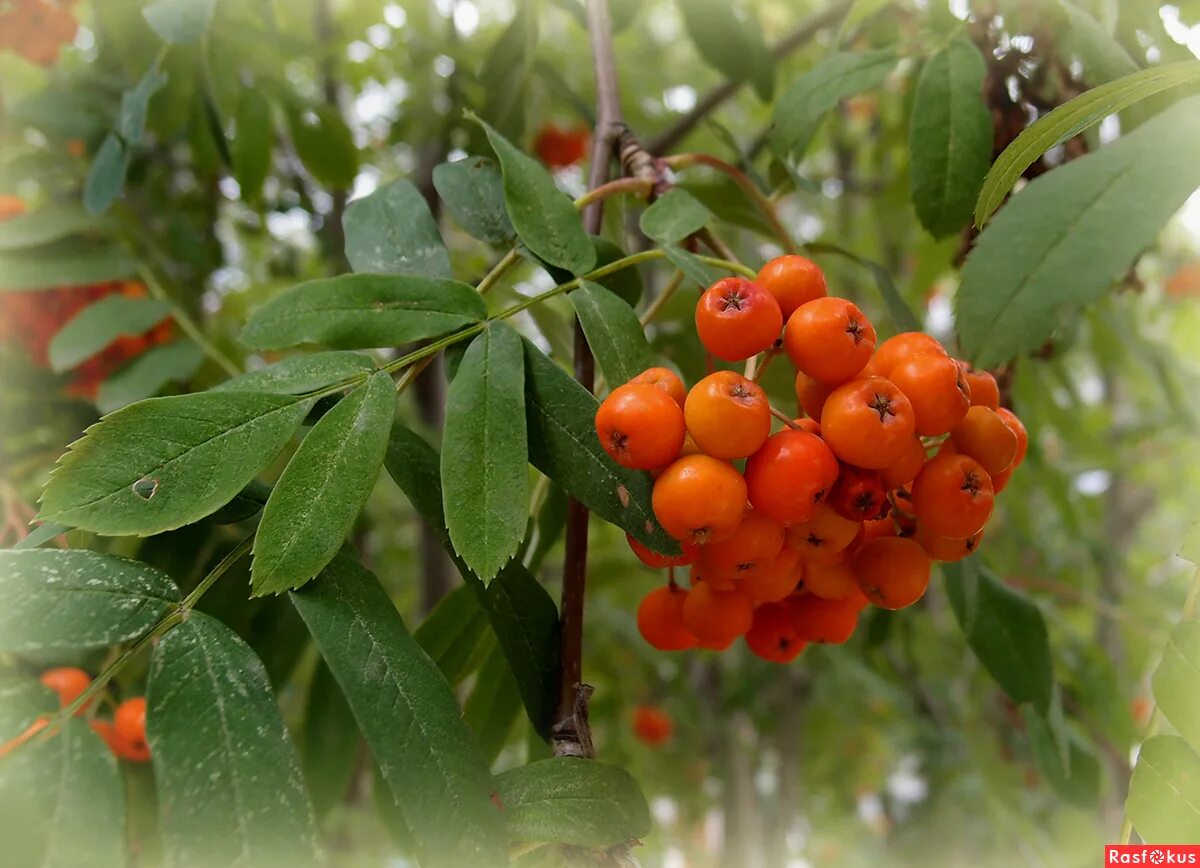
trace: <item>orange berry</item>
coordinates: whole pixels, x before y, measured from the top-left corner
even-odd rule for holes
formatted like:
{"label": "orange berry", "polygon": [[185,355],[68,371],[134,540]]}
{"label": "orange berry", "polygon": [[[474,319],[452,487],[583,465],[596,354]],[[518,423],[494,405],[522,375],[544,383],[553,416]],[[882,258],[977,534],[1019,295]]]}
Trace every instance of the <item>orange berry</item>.
{"label": "orange berry", "polygon": [[647,746],[656,747],[668,742],[673,737],[674,727],[671,718],[662,709],[652,706],[639,706],[634,711],[632,722],[632,728],[636,737]]}
{"label": "orange berry", "polygon": [[0,222],[8,220],[25,214],[27,209],[24,200],[18,196],[6,194],[0,194]]}
{"label": "orange berry", "polygon": [[925,447],[919,438],[915,437],[910,440],[903,453],[894,461],[881,471],[883,483],[888,489],[894,489],[912,482],[919,473],[927,458]]}
{"label": "orange berry", "polygon": [[786,429],[769,437],[761,449],[754,453],[746,463],[745,479],[751,504],[764,515],[785,525],[810,520],[838,477],[837,461],[822,438],[804,431]]}
{"label": "orange berry", "polygon": [[554,124],[544,124],[533,140],[533,151],[544,164],[552,168],[564,168],[584,159],[589,138],[588,130],[583,126],[571,129],[562,128]]}
{"label": "orange berry", "polygon": [[922,524],[918,523],[913,538],[925,551],[931,559],[941,562],[957,562],[972,554],[977,548],[983,536],[982,530],[965,539],[954,539],[936,536],[928,532]]}
{"label": "orange berry", "polygon": [[109,721],[95,719],[90,721],[90,725],[93,730],[105,743],[114,755],[121,756],[122,745],[115,731],[113,723]]}
{"label": "orange berry", "polygon": [[652,367],[632,378],[628,383],[651,385],[658,387],[666,393],[683,409],[687,391],[680,377],[668,368],[662,367]]}
{"label": "orange berry", "polygon": [[740,524],[746,508],[747,485],[741,474],[729,464],[706,455],[694,455],[679,459],[669,466],[655,481],[652,496],[652,505],[656,516],[668,534],[681,541],[703,545],[708,542],[720,540],[732,534]]}
{"label": "orange berry", "polygon": [[806,592],[825,600],[842,600],[858,593],[858,587],[855,573],[851,562],[847,558],[834,563],[821,564],[809,563],[806,567],[803,587]]}
{"label": "orange berry", "polygon": [[1010,479],[1015,466],[1015,463],[1000,473],[992,476],[993,486],[993,493],[998,494],[1004,490]]}
{"label": "orange berry", "polygon": [[904,332],[889,338],[880,344],[871,362],[871,368],[876,375],[889,378],[893,370],[900,364],[918,356],[927,355],[948,357],[944,348],[934,337],[921,332]]}
{"label": "orange berry", "polygon": [[664,390],[648,384],[629,384],[617,388],[606,398],[597,411],[595,422],[596,430],[602,446],[614,461],[627,468],[649,470],[663,467],[677,458],[684,443],[685,429],[682,410]]}
{"label": "orange berry", "polygon": [[814,262],[800,255],[782,255],[766,263],[758,273],[756,282],[765,289],[777,300],[784,321],[799,307],[812,300],[827,296],[827,286],[823,272]]}
{"label": "orange berry", "polygon": [[144,697],[136,697],[124,701],[115,710],[113,723],[118,755],[125,759],[137,762],[144,762],[150,760],[150,751],[146,739],[146,701]]}
{"label": "orange berry", "polygon": [[683,608],[684,625],[703,644],[709,644],[717,646],[726,645],[747,632],[752,624],[753,606],[748,596],[738,590],[728,591],[717,590],[709,583],[700,583],[690,590]]}
{"label": "orange berry", "polygon": [[874,520],[870,520],[862,522],[862,531],[850,548],[853,551],[874,539],[896,535],[895,523],[889,518]]}
{"label": "orange berry", "polygon": [[956,363],[962,370],[970,392],[970,402],[972,406],[984,406],[995,411],[999,406],[999,388],[993,375],[986,371],[975,369],[966,362],[956,359]]}
{"label": "orange berry", "polygon": [[975,459],[990,474],[998,474],[1013,464],[1018,451],[1018,435],[997,412],[981,406],[974,406],[950,433],[950,438],[957,452]]}
{"label": "orange berry", "polygon": [[1026,428],[1014,412],[1007,408],[1001,407],[994,411],[1013,432],[1017,438],[1017,450],[1011,465],[1014,468],[1020,465],[1026,457],[1028,445],[1028,434]]}
{"label": "orange berry", "polygon": [[853,593],[842,600],[826,600],[811,594],[794,595],[789,601],[794,629],[803,641],[833,644],[843,644],[849,639],[857,626],[859,614],[868,601],[860,593]]}
{"label": "orange berry", "polygon": [[741,375],[731,371],[718,371],[699,381],[689,392],[684,407],[684,416],[687,430],[697,445],[706,453],[716,458],[733,459],[746,457],[759,449],[770,433],[771,415],[767,398],[761,387]]}
{"label": "orange berry", "polygon": [[639,603],[636,620],[639,631],[647,643],[658,650],[665,651],[687,650],[697,645],[697,638],[688,631],[683,622],[683,608],[689,594],[688,590],[672,585],[667,585],[649,592]]}
{"label": "orange berry", "polygon": [[945,355],[924,354],[915,356],[901,362],[894,367],[888,377],[910,401],[913,410],[916,433],[922,436],[934,436],[946,433],[965,416],[970,406],[969,389],[957,365]]}
{"label": "orange berry", "polygon": [[803,575],[804,568],[800,561],[799,553],[785,545],[773,562],[765,568],[746,578],[741,585],[741,590],[748,595],[753,603],[758,604],[777,602],[786,598],[795,590]]}
{"label": "orange berry", "polygon": [[706,350],[714,356],[726,361],[740,361],[751,357],[771,347],[779,337],[783,322],[779,307],[773,296],[760,286],[743,278],[731,277],[717,281],[700,296],[695,313],[695,322],[698,335]]}
{"label": "orange berry", "polygon": [[912,605],[924,595],[931,577],[931,560],[918,543],[909,538],[883,537],[866,544],[854,558],[853,569],[860,589],[871,602],[883,608],[895,610]]}
{"label": "orange berry", "polygon": [[699,553],[699,548],[693,544],[687,543],[681,543],[682,553],[674,556],[662,554],[651,550],[627,533],[626,538],[631,549],[640,561],[647,566],[657,569],[686,566],[695,562]]}
{"label": "orange berry", "polygon": [[[91,682],[91,678],[84,670],[74,667],[61,667],[47,670],[40,676],[40,682],[45,686],[59,695],[60,707],[65,708],[77,699],[87,688]],[[82,714],[88,705],[84,705],[76,714]]]}
{"label": "orange berry", "polygon": [[745,636],[745,641],[752,653],[765,660],[778,663],[788,663],[795,659],[803,650],[806,644],[796,632],[793,621],[791,606],[785,602],[765,604],[754,611],[752,624]]}
{"label": "orange berry", "polygon": [[825,402],[835,387],[817,381],[802,371],[798,371],[795,380],[794,386],[799,406],[808,417],[819,423]]}
{"label": "orange berry", "polygon": [[810,418],[806,418],[794,419],[793,423],[797,429],[820,437],[820,423]]}
{"label": "orange berry", "polygon": [[860,522],[844,518],[827,503],[823,503],[819,507],[813,517],[807,521],[789,526],[787,530],[787,544],[797,550],[807,563],[824,560],[825,555],[842,552],[852,543],[859,531]]}
{"label": "orange berry", "polygon": [[784,543],[784,525],[750,509],[746,514],[736,531],[726,539],[710,543],[703,547],[701,554],[705,580],[714,577],[743,581],[770,567],[780,553]]}
{"label": "orange berry", "polygon": [[866,316],[856,305],[844,299],[828,297],[807,302],[792,313],[787,322],[784,337],[784,346],[795,367],[820,382],[836,385],[850,379],[860,372],[870,359],[876,344],[876,331]]}
{"label": "orange berry", "polygon": [[838,478],[829,495],[828,504],[838,515],[850,521],[859,522],[884,518],[888,515],[891,506],[887,496],[887,490],[880,472],[843,464]]}
{"label": "orange berry", "polygon": [[994,492],[991,479],[980,464],[968,456],[948,453],[936,456],[926,464],[912,485],[912,502],[915,516],[930,534],[957,539],[965,539],[974,535],[983,528],[992,512]]}
{"label": "orange berry", "polygon": [[822,437],[839,459],[856,466],[871,469],[882,469],[898,459],[909,446],[916,429],[912,406],[907,397],[891,381],[877,377],[851,380],[835,389],[826,402],[821,417]]}

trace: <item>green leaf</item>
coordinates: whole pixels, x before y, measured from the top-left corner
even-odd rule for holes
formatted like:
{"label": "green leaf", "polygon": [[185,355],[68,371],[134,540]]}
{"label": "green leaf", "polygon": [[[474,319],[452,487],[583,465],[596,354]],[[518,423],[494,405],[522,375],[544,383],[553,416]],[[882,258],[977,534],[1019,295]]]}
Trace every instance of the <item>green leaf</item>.
{"label": "green leaf", "polygon": [[805,245],[806,250],[815,254],[826,253],[842,257],[866,269],[871,273],[897,332],[921,331],[922,327],[919,319],[904,299],[886,268],[875,262],[863,258],[852,252],[835,244],[816,242]]}
{"label": "green leaf", "polygon": [[92,426],[60,459],[42,495],[40,518],[107,535],[152,535],[197,521],[227,503],[284,448],[304,419],[312,402],[261,394],[212,392],[150,399],[119,410]]}
{"label": "green leaf", "polygon": [[0,251],[5,251],[36,247],[81,233],[94,231],[102,226],[103,222],[73,203],[48,204],[47,206],[0,223]]}
{"label": "green leaf", "polygon": [[983,665],[1009,697],[1016,703],[1029,702],[1044,715],[1049,711],[1053,688],[1052,666],[1045,623],[1036,605],[1001,582],[991,571],[968,562],[943,565],[947,594],[969,645]]}
{"label": "green leaf", "polygon": [[354,274],[305,282],[280,293],[252,314],[240,337],[251,349],[280,349],[303,343],[321,343],[335,348],[348,349],[392,346],[437,336],[477,322],[486,317],[486,305],[471,286],[454,281],[410,275]]}
{"label": "green leaf", "polygon": [[879,86],[897,64],[896,53],[890,49],[858,53],[838,53],[828,57],[811,70],[793,82],[775,102],[769,139],[773,151],[785,162],[797,162],[802,158],[824,117],[842,99]]}
{"label": "green leaf", "polygon": [[455,685],[469,673],[469,666],[487,633],[488,615],[471,586],[461,585],[442,598],[413,633],[414,637],[438,667],[451,685]]}
{"label": "green leaf", "polygon": [[668,260],[688,278],[695,283],[702,289],[707,289],[710,285],[723,277],[723,273],[706,263],[698,257],[681,248],[668,245],[662,248]]}
{"label": "green leaf", "polygon": [[549,263],[579,276],[591,270],[596,258],[594,246],[582,226],[579,215],[568,197],[558,189],[552,177],[538,162],[519,150],[485,122],[479,120],[501,165],[506,208],[513,225],[522,242],[535,254]]}
{"label": "green leaf", "polygon": [[1200,844],[1200,757],[1183,738],[1173,735],[1155,735],[1141,745],[1130,783],[1125,811],[1145,843]]}
{"label": "green leaf", "polygon": [[331,106],[321,105],[310,109],[289,105],[286,114],[289,132],[297,154],[304,166],[318,182],[335,189],[350,189],[358,172],[358,152],[349,129],[337,109]]}
{"label": "green leaf", "polygon": [[727,0],[680,0],[679,6],[689,35],[705,61],[732,81],[738,82],[749,81],[762,101],[770,100],[774,89],[774,59],[764,41],[761,26],[750,9],[740,3]]}
{"label": "green leaf", "polygon": [[529,84],[536,55],[539,27],[539,10],[524,4],[519,4],[510,23],[497,39],[483,62],[478,78],[485,93],[481,111],[483,118],[503,135],[511,140],[519,139],[524,133],[526,124],[526,107],[529,101]]}
{"label": "green leaf", "polygon": [[524,371],[521,338],[505,324],[496,322],[472,341],[448,390],[441,469],[447,527],[455,550],[486,585],[516,553],[525,532],[528,507],[527,437],[523,409]]}
{"label": "green leaf", "polygon": [[[632,267],[619,270],[594,281],[616,295],[632,307],[637,305],[644,292],[644,284],[637,268]],[[596,269],[612,263],[629,255],[627,252],[612,242],[594,235],[592,239],[596,252]]]}
{"label": "green leaf", "polygon": [[649,808],[637,782],[623,769],[593,760],[569,757],[555,757],[513,769],[498,776],[497,781],[510,838],[519,841],[551,841],[587,847],[606,847],[647,836],[651,829]]}
{"label": "green leaf", "polygon": [[707,208],[687,191],[679,188],[673,188],[653,203],[642,213],[639,223],[642,233],[663,245],[677,243],[703,228],[713,216]]}
{"label": "green leaf", "polygon": [[576,312],[590,347],[610,387],[614,388],[627,382],[635,376],[655,364],[655,360],[637,315],[631,307],[608,290],[596,284],[586,281],[567,296]]}
{"label": "green leaf", "polygon": [[34,549],[67,532],[70,528],[66,526],[50,522],[44,522],[33,528],[27,535],[12,546],[14,550]]}
{"label": "green leaf", "polygon": [[[1168,89],[1200,81],[1200,61],[1192,60],[1166,64],[1138,71],[1089,90],[1059,106],[1027,127],[1004,150],[989,170],[975,206],[975,224],[981,227],[1003,202],[1006,196],[1029,166],[1047,151],[1090,128],[1109,115],[1123,110],[1139,101]],[[1181,113],[1177,106],[1162,114],[1176,117]],[[1173,131],[1166,138],[1174,140]]]}
{"label": "green leaf", "polygon": [[203,35],[211,20],[216,0],[158,0],[143,10],[143,16],[158,36],[168,43],[186,43],[195,41]]}
{"label": "green leaf", "polygon": [[480,669],[473,688],[464,706],[464,719],[479,741],[481,750],[487,762],[494,763],[507,742],[513,726],[521,709],[521,696],[517,682],[502,647],[494,642]]}
{"label": "green leaf", "polygon": [[393,428],[385,466],[427,525],[439,536],[463,576],[486,610],[493,629],[515,675],[529,719],[543,738],[548,738],[558,689],[559,624],[557,607],[547,592],[519,562],[513,561],[486,587],[453,550],[445,524],[438,453],[420,437],[397,423]]}
{"label": "green leaf", "polygon": [[243,865],[283,866],[316,864],[318,847],[311,805],[295,750],[281,716],[264,667],[250,648],[221,622],[194,610],[181,625],[167,633],[155,647],[150,667],[146,716],[147,732],[160,802],[163,840],[169,864],[177,866]]}
{"label": "green leaf", "polygon": [[1128,271],[1140,253],[1153,242],[1161,228],[1200,184],[1200,165],[1190,144],[1200,138],[1200,99],[1184,100],[1130,134],[1096,152],[1065,164],[1036,179],[1001,211],[979,238],[963,270],[957,297],[956,319],[963,353],[979,367],[994,367],[1040,346],[1052,331],[1062,308],[1092,302]]}
{"label": "green leaf", "polygon": [[194,374],[204,360],[204,354],[196,344],[186,340],[181,340],[154,347],[139,355],[130,363],[101,383],[95,403],[102,413],[111,412],[139,400],[156,395],[163,387],[172,382],[185,382]]}
{"label": "green leaf", "polygon": [[232,167],[243,201],[255,201],[260,198],[263,185],[270,171],[274,136],[272,126],[271,105],[266,96],[255,88],[246,88],[240,93],[236,113],[236,133],[231,146]]}
{"label": "green leaf", "polygon": [[29,743],[0,762],[0,840],[4,841],[4,864],[45,868],[73,868],[84,865],[100,868],[123,868],[126,864],[124,790],[115,757],[83,719],[70,719],[63,726],[62,731],[48,741]]}
{"label": "green leaf", "polygon": [[1030,705],[1022,705],[1021,709],[1036,767],[1043,777],[1057,793],[1070,803],[1085,808],[1094,808],[1098,802],[1101,777],[1100,765],[1093,751],[1072,729],[1068,729],[1062,720],[1061,711],[1056,704],[1049,715],[1044,715]]}
{"label": "green leaf", "polygon": [[1197,680],[1200,676],[1200,620],[1188,620],[1180,623],[1174,628],[1164,649],[1162,659],[1152,677],[1152,688],[1156,704],[1178,733],[1186,739],[1196,750],[1200,752],[1200,693],[1197,689]]}
{"label": "green leaf", "polygon": [[506,857],[500,814],[490,800],[493,784],[487,765],[467,727],[448,683],[410,634],[377,579],[344,549],[312,584],[290,595],[343,691],[364,736],[416,840],[422,866],[503,865]]}
{"label": "green leaf", "polygon": [[86,550],[36,549],[0,550],[0,597],[5,601],[0,610],[0,650],[22,652],[44,649],[105,647],[140,637],[179,601],[179,591],[169,577],[158,570],[140,562]]}
{"label": "green leaf", "polygon": [[990,164],[993,142],[992,119],[982,95],[987,68],[977,48],[966,39],[956,38],[930,58],[921,71],[916,87],[912,110],[909,139],[911,158],[912,198],[920,221],[934,237],[943,237],[959,230],[969,223],[975,199]]}
{"label": "green leaf", "polygon": [[841,23],[834,41],[835,46],[841,47],[851,35],[855,34],[864,23],[891,5],[890,0],[854,0]]}
{"label": "green leaf", "polygon": [[265,505],[272,491],[272,487],[256,479],[250,482],[232,499],[218,510],[207,517],[205,521],[212,524],[233,524],[246,520],[259,513]]}
{"label": "green leaf", "polygon": [[[58,696],[28,674],[14,671],[0,672],[0,744],[6,743],[11,739],[20,735],[37,719],[59,709]],[[0,762],[0,779],[3,775],[4,765]]]}
{"label": "green leaf", "polygon": [[1106,82],[1137,71],[1138,65],[1121,45],[1093,16],[1071,0],[1059,0],[1059,5],[1066,13],[1067,23],[1065,39],[1055,40],[1066,63],[1070,63],[1074,56],[1078,57],[1084,65],[1084,80],[1094,85]]}
{"label": "green leaf", "polygon": [[81,244],[73,239],[58,243],[6,253],[0,252],[0,292],[9,291],[52,290],[62,286],[89,284],[132,277],[137,271],[137,263],[118,247]]}
{"label": "green leaf", "polygon": [[557,482],[573,497],[605,520],[617,525],[654,550],[668,553],[678,551],[677,545],[659,525],[650,506],[651,480],[647,474],[623,468],[613,462],[603,450],[595,433],[594,418],[599,405],[593,396],[554,362],[529,342],[525,342],[526,372],[526,408],[530,460],[538,469]]}
{"label": "green leaf", "polygon": [[349,204],[343,219],[346,257],[355,271],[369,273],[413,274],[433,278],[451,278],[452,272],[449,257],[434,219],[424,198],[414,185],[403,179],[398,179]]}
{"label": "green leaf", "polygon": [[344,381],[361,377],[375,370],[375,363],[368,355],[350,351],[325,351],[295,356],[272,364],[260,369],[240,374],[213,387],[212,391],[249,391],[288,395],[298,395],[319,390]]}
{"label": "green leaf", "polygon": [[149,103],[154,94],[167,84],[168,76],[161,72],[157,60],[149,68],[137,85],[124,92],[117,120],[116,133],[128,149],[141,144],[144,136]]}
{"label": "green leaf", "polygon": [[264,509],[255,541],[251,581],[254,597],[301,587],[319,573],[338,551],[376,482],[384,456],[395,407],[394,385],[388,372],[380,371],[341,400],[313,426],[279,478]]}
{"label": "green leaf", "polygon": [[493,244],[507,244],[517,235],[505,209],[503,181],[495,162],[484,157],[469,157],[465,159],[435,166],[432,177],[435,188],[450,214],[471,236]]}
{"label": "green leaf", "polygon": [[57,372],[69,370],[97,353],[122,336],[141,335],[170,315],[170,306],[164,302],[147,298],[138,298],[120,295],[108,295],[83,309],[73,317],[55,334],[48,347],[48,356],[51,367]]}
{"label": "green leaf", "polygon": [[314,813],[319,820],[345,798],[357,767],[359,742],[357,728],[351,709],[328,666],[320,660],[313,675],[307,700],[300,749],[304,777],[313,799]]}
{"label": "green leaf", "polygon": [[129,150],[114,133],[109,133],[94,158],[84,187],[83,198],[84,207],[90,215],[98,215],[106,211],[121,193],[131,159]]}

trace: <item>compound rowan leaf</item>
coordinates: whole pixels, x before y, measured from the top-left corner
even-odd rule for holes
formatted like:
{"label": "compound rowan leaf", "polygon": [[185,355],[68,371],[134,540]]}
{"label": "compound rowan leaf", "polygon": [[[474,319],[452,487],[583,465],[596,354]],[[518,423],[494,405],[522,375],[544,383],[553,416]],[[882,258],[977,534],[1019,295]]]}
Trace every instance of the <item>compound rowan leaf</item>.
{"label": "compound rowan leaf", "polygon": [[1200,756],[1183,737],[1173,735],[1156,735],[1142,743],[1130,783],[1125,812],[1145,843],[1200,844]]}
{"label": "compound rowan leaf", "polygon": [[452,274],[449,256],[426,200],[413,184],[403,179],[398,179],[349,204],[343,218],[346,257],[355,271],[360,273],[413,274],[433,278],[450,278]]}
{"label": "compound rowan leaf", "polygon": [[613,388],[627,382],[635,376],[655,364],[654,357],[636,312],[626,303],[604,287],[586,281],[568,296],[595,357],[609,384]]}
{"label": "compound rowan leaf", "polygon": [[450,685],[412,636],[376,578],[343,549],[312,584],[290,596],[346,698],[417,845],[420,864],[429,866],[502,865],[506,858],[501,816],[489,799],[494,787],[488,767],[462,716]]}
{"label": "compound rowan leaf", "polygon": [[180,600],[178,589],[167,575],[148,565],[128,559],[87,550],[35,549],[0,551],[0,597],[6,602],[0,609],[0,650],[19,652],[50,649],[106,647],[139,637]]}
{"label": "compound rowan leaf", "polygon": [[314,425],[283,472],[265,506],[255,541],[251,581],[254,596],[298,588],[318,574],[338,551],[374,485],[385,454],[395,406],[394,386],[388,372],[378,371],[364,384],[345,396]]}
{"label": "compound rowan leaf", "polygon": [[456,281],[412,275],[353,274],[305,282],[283,291],[252,314],[240,337],[247,346],[257,350],[280,349],[306,343],[317,343],[340,349],[389,347],[440,335],[482,320],[487,313],[485,304],[472,287]]}
{"label": "compound rowan leaf", "polygon": [[594,246],[582,226],[579,215],[568,197],[557,188],[551,175],[535,160],[519,150],[484,121],[476,119],[484,129],[501,166],[506,208],[513,225],[522,242],[536,255],[550,264],[567,270],[580,276],[593,268],[596,258]]}
{"label": "compound rowan leaf", "polygon": [[40,518],[97,533],[112,535],[152,535],[197,521],[227,503],[279,453],[302,424],[312,402],[289,397],[236,392],[211,392],[149,399],[113,412],[91,427],[61,457],[42,495]]}
{"label": "compound rowan leaf", "polygon": [[638,784],[629,773],[618,767],[588,759],[569,757],[555,757],[513,769],[498,776],[497,782],[510,838],[520,841],[551,841],[586,847],[605,847],[644,837],[651,829],[649,808]]}
{"label": "compound rowan leaf", "polygon": [[296,753],[261,661],[232,630],[205,614],[194,611],[155,646],[148,682],[146,726],[160,803],[162,837],[169,864],[180,866],[241,865],[287,866],[316,864],[318,846],[312,809]]}
{"label": "compound rowan leaf", "polygon": [[455,550],[486,585],[516,553],[525,532],[528,503],[527,441],[524,409],[524,362],[520,336],[505,324],[493,323],[470,344],[448,391],[441,468],[446,523]]}
{"label": "compound rowan leaf", "polygon": [[326,351],[295,356],[234,377],[215,386],[211,391],[249,391],[288,395],[299,395],[319,390],[337,383],[361,377],[375,370],[375,363],[368,355],[350,351]]}
{"label": "compound rowan leaf", "polygon": [[446,208],[458,223],[474,237],[492,244],[503,244],[512,241],[516,234],[505,208],[504,189],[501,174],[494,161],[483,157],[470,157],[465,159],[439,165],[433,171],[432,177],[435,188]]}
{"label": "compound rowan leaf", "polygon": [[109,295],[82,309],[57,332],[48,345],[47,354],[52,369],[59,372],[71,369],[102,350],[120,337],[140,335],[170,315],[170,306],[163,301],[119,295]]}

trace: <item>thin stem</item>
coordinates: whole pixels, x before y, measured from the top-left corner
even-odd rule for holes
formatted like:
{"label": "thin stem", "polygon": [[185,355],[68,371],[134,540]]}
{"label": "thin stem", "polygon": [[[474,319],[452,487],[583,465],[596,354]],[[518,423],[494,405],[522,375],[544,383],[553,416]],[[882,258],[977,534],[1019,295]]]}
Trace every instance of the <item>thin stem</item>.
{"label": "thin stem", "polygon": [[792,417],[775,407],[771,405],[770,410],[771,415],[782,422],[789,428],[795,430],[803,430],[802,426],[798,425],[792,418]]}
{"label": "thin stem", "polygon": [[754,383],[759,383],[771,362],[782,352],[778,347],[773,346],[763,354],[761,363],[757,365],[757,370],[749,377]]}
{"label": "thin stem", "polygon": [[681,270],[676,269],[672,276],[664,288],[639,318],[640,324],[644,327],[653,321],[683,283],[684,275]]}
{"label": "thin stem", "polygon": [[151,270],[143,264],[139,266],[139,273],[143,283],[152,297],[167,304],[170,308],[170,314],[185,334],[213,361],[217,364],[231,377],[241,373],[241,369],[227,356],[208,340],[197,325],[183,308],[168,295]]}
{"label": "thin stem", "polygon": [[722,172],[730,177],[754,203],[766,221],[785,252],[789,253],[796,251],[796,245],[790,234],[780,221],[773,204],[747,175],[735,166],[712,155],[701,153],[687,153],[667,157],[664,161],[672,170],[680,170],[695,165],[704,165]]}
{"label": "thin stem", "polygon": [[520,261],[520,253],[514,248],[507,253],[476,286],[476,290],[480,295],[484,295],[497,284],[500,279]]}
{"label": "thin stem", "polygon": [[653,188],[653,180],[646,178],[623,177],[603,184],[593,189],[576,199],[574,203],[576,208],[582,210],[611,196],[628,192],[633,193],[640,198],[645,198],[649,196]]}

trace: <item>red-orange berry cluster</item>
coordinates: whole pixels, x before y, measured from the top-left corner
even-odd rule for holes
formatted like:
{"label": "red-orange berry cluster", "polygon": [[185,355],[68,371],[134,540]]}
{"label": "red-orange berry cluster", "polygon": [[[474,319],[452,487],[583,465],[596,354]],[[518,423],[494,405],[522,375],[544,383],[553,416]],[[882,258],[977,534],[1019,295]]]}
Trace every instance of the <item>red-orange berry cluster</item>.
{"label": "red-orange berry cluster", "polygon": [[0,49],[7,49],[21,55],[34,64],[49,66],[57,62],[62,44],[73,41],[78,30],[78,23],[70,8],[75,5],[74,0],[62,0],[56,3],[49,0],[0,0]]}
{"label": "red-orange berry cluster", "polygon": [[533,151],[544,164],[551,168],[565,168],[583,160],[589,139],[589,130],[585,127],[563,128],[553,124],[545,124],[537,133],[533,142]]}
{"label": "red-orange berry cluster", "polygon": [[657,650],[726,649],[740,636],[760,658],[790,662],[811,642],[842,644],[851,636],[867,603],[894,610],[912,605],[926,593],[933,561],[954,562],[973,552],[992,513],[994,497],[1024,457],[1028,434],[1015,414],[1000,406],[996,379],[951,357],[936,339],[921,333],[903,333],[878,344],[869,318],[852,302],[828,295],[824,275],[810,260],[789,254],[769,262],[754,280],[723,278],[703,292],[696,309],[697,332],[710,355],[731,362],[784,352],[796,367],[795,393],[804,416],[772,434],[773,409],[759,384],[731,370],[712,373],[687,390],[673,371],[655,367],[613,390],[597,411],[596,428],[601,444],[617,464],[655,474],[652,503],[659,524],[683,547],[681,556],[660,556],[629,537],[635,555],[653,569],[690,567],[688,588],[671,581],[643,598],[636,617],[641,634]]}

